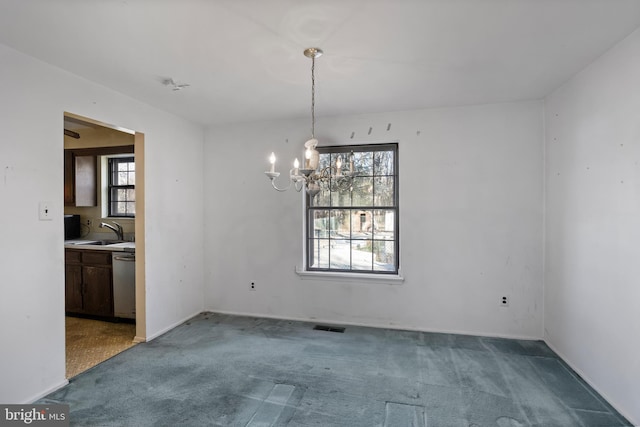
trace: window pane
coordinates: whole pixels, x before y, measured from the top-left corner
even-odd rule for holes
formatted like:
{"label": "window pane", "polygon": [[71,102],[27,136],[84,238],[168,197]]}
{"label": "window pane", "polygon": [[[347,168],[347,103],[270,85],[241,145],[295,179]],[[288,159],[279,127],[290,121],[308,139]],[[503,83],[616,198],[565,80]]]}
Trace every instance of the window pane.
{"label": "window pane", "polygon": [[320,192],[310,199],[310,206],[329,207],[331,200],[331,191],[327,188],[321,188]]}
{"label": "window pane", "polygon": [[374,173],[376,176],[385,175],[394,175],[394,151],[375,151],[374,154]]}
{"label": "window pane", "polygon": [[347,207],[351,206],[352,202],[352,194],[350,190],[350,187],[342,189],[336,188],[336,184],[332,182],[334,190],[331,193],[331,206],[338,207]]}
{"label": "window pane", "polygon": [[353,181],[353,206],[373,206],[373,178],[369,177],[356,177]]}
{"label": "window pane", "polygon": [[135,215],[135,202],[121,202],[124,206],[125,211],[127,215]]}
{"label": "window pane", "polygon": [[395,241],[373,241],[373,254],[374,258],[373,269],[375,271],[395,271]]}
{"label": "window pane", "polygon": [[349,241],[341,240],[331,240],[330,251],[330,258],[329,267],[333,269],[348,270],[351,268],[351,255],[349,249],[350,245]]}
{"label": "window pane", "polygon": [[131,202],[111,202],[111,216],[131,216],[135,214],[135,203]]}
{"label": "window pane", "polygon": [[395,240],[395,211],[391,210],[375,210],[374,213],[374,223],[373,221],[374,233],[373,238],[379,240]]}
{"label": "window pane", "polygon": [[329,268],[329,239],[310,239],[309,244],[309,263],[311,267],[316,268],[320,268],[324,269]]}
{"label": "window pane", "polygon": [[366,270],[370,271],[374,269],[372,267],[373,263],[372,240],[362,240],[360,241],[352,241],[351,247],[352,267],[353,270]]}
{"label": "window pane", "polygon": [[324,168],[328,167],[331,163],[331,154],[329,153],[321,153],[319,157],[319,162],[318,171],[322,171]]}
{"label": "window pane", "polygon": [[313,235],[308,237],[321,238],[328,238],[330,229],[329,224],[329,210],[313,210],[313,225],[312,229]]}
{"label": "window pane", "polygon": [[351,236],[350,210],[331,210],[331,238],[340,239],[349,239]]}
{"label": "window pane", "polygon": [[366,210],[354,210],[351,215],[352,231],[352,239],[370,239],[373,228],[373,216],[372,211]]}
{"label": "window pane", "polygon": [[354,152],[354,166],[355,172],[357,176],[373,176],[373,152]]}
{"label": "window pane", "polygon": [[374,206],[395,206],[395,186],[394,188],[395,181],[395,177],[376,177],[374,180]]}

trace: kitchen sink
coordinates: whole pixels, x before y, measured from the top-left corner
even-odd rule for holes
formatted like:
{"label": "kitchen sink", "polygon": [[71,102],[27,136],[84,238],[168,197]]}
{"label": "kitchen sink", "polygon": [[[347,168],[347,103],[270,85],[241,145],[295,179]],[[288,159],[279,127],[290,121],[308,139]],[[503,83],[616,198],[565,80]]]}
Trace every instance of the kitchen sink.
{"label": "kitchen sink", "polygon": [[92,241],[84,243],[81,244],[84,245],[94,245],[99,246],[110,245],[119,243],[123,243],[126,241],[122,240],[101,240],[97,241]]}

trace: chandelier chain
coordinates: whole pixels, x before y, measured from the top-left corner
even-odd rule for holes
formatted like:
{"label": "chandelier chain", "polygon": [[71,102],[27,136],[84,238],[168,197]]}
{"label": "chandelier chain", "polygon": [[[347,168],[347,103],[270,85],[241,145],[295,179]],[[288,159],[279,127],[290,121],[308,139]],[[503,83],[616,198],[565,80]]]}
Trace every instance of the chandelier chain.
{"label": "chandelier chain", "polygon": [[311,135],[312,139],[316,137],[314,136],[315,124],[315,54],[310,58],[312,59],[311,74],[312,86],[311,95],[311,119],[312,117],[311,126]]}

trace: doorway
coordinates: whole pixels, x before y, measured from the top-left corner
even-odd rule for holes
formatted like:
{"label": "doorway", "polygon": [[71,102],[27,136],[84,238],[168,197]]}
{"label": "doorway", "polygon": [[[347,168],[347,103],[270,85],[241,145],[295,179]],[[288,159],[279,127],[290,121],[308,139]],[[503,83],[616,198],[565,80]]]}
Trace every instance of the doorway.
{"label": "doorway", "polygon": [[[65,216],[79,217],[81,233],[75,241],[65,239],[65,297],[67,360],[67,374],[68,378],[146,339],[146,317],[144,255],[144,134],[71,113],[64,112],[65,189]],[[114,294],[111,255],[121,255],[119,249],[135,258],[135,281],[130,292],[135,312],[131,315],[121,314],[123,310],[114,309],[114,301],[123,299]],[[123,163],[108,160],[125,156],[134,157],[135,173],[119,174],[109,169],[111,164]],[[120,188],[111,187],[111,177],[124,176],[135,176],[129,184],[135,184],[135,192],[122,193]],[[84,158],[80,165],[95,165],[95,171],[78,169],[75,160]],[[118,194],[129,194],[123,203],[118,203]],[[91,247],[86,245],[113,245],[117,236],[118,246]],[[95,313],[96,299],[103,304],[97,306],[103,311]],[[101,292],[96,294],[97,285],[103,284]],[[136,203],[132,212],[131,193]],[[81,192],[88,192],[89,197],[80,196]]]}

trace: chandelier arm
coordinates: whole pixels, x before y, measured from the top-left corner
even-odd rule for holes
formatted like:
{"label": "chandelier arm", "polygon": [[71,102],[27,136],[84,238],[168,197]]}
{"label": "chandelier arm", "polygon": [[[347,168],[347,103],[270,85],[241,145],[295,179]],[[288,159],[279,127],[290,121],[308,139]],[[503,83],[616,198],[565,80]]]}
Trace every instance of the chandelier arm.
{"label": "chandelier arm", "polygon": [[336,184],[339,190],[344,191],[348,189],[352,186],[353,182],[353,180],[349,177],[344,177],[343,179],[337,180]]}
{"label": "chandelier arm", "polygon": [[289,185],[286,187],[280,188],[276,185],[275,180],[276,178],[280,176],[280,173],[276,172],[265,172],[265,174],[270,180],[272,187],[276,190],[280,192],[282,192],[286,191],[291,187],[292,183],[292,178],[291,180],[292,172],[291,170],[290,173],[290,178]]}
{"label": "chandelier arm", "polygon": [[338,170],[336,166],[330,165],[320,170],[315,177],[315,181],[325,188],[344,191],[350,188],[353,183],[353,175],[349,172],[345,172],[338,176],[337,173]]}
{"label": "chandelier arm", "polygon": [[288,186],[283,188],[276,187],[275,180],[272,179],[271,181],[272,187],[276,190],[280,192],[284,192],[290,189],[292,182],[290,181]]}

